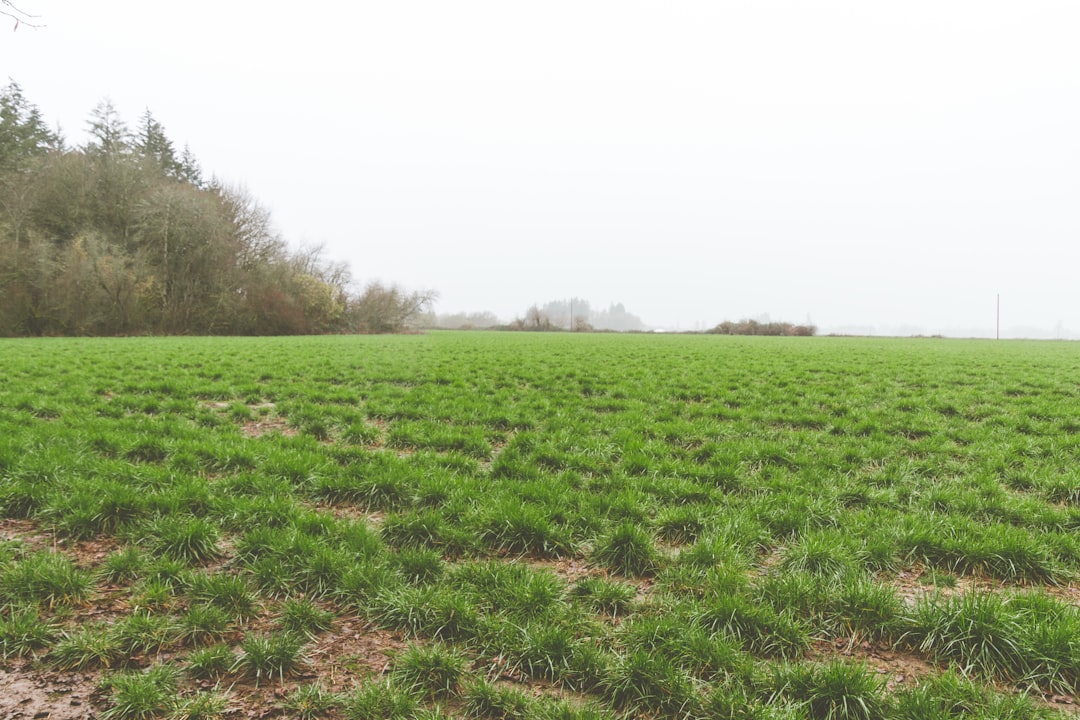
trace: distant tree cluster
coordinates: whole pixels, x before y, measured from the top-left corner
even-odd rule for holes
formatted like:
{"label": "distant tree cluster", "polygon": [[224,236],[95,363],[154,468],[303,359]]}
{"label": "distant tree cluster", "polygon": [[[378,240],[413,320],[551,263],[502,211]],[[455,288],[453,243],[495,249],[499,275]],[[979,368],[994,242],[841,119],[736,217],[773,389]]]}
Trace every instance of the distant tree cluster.
{"label": "distant tree cluster", "polygon": [[487,311],[479,312],[465,312],[442,314],[431,314],[423,321],[426,327],[445,329],[490,329],[500,326],[500,320],[495,314]]}
{"label": "distant tree cluster", "polygon": [[518,331],[545,332],[570,329],[567,326],[556,324],[549,315],[542,310],[535,304],[528,309],[523,317],[516,318],[503,328],[507,330]]}
{"label": "distant tree cluster", "polygon": [[504,329],[527,331],[550,331],[557,330],[592,331],[596,330],[626,332],[641,331],[647,329],[639,317],[628,312],[622,303],[612,303],[607,310],[594,311],[587,300],[575,298],[571,300],[562,300],[550,301],[542,306],[534,305],[529,308],[523,317],[516,318]]}
{"label": "distant tree cluster", "polygon": [[818,329],[812,325],[798,325],[787,322],[763,322],[752,319],[744,319],[737,322],[727,321],[722,322],[707,332],[713,334],[772,336],[814,336]]}
{"label": "distant tree cluster", "polygon": [[206,179],[189,148],[178,151],[149,110],[132,131],[107,100],[96,106],[89,119],[89,141],[81,147],[68,147],[62,137],[47,126],[39,111],[13,82],[0,92],[0,335],[227,334],[294,334],[399,330],[434,297],[376,285],[357,295],[349,293],[350,273],[345,265],[324,261],[318,249],[292,251],[271,225],[269,213],[242,189]]}

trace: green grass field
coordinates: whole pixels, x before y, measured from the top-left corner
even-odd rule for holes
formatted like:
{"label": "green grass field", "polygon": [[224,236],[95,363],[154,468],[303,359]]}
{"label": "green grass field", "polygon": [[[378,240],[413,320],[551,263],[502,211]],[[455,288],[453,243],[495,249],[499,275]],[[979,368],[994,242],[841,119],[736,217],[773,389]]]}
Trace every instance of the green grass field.
{"label": "green grass field", "polygon": [[0,653],[9,683],[86,682],[82,698],[105,718],[227,718],[245,712],[304,718],[904,718],[1051,718],[1080,700],[1080,539],[1080,347],[1070,343],[643,335],[437,333],[394,337],[53,339],[0,341]]}

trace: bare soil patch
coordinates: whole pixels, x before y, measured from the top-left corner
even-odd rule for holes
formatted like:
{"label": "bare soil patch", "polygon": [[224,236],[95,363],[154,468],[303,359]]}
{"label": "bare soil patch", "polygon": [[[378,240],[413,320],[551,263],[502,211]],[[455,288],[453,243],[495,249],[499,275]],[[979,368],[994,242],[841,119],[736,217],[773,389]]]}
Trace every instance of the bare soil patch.
{"label": "bare soil patch", "polygon": [[603,576],[607,574],[603,571],[577,558],[561,558],[546,560],[531,558],[525,558],[521,561],[534,570],[547,571],[552,573],[569,584],[573,584],[584,577]]}
{"label": "bare soil patch", "polygon": [[87,672],[59,672],[35,668],[30,660],[21,660],[13,662],[5,662],[0,668],[0,717],[16,720],[28,719],[68,720],[82,720],[96,717],[95,705],[100,709],[104,698],[97,688],[98,674]]}
{"label": "bare soil patch", "polygon": [[941,668],[919,653],[896,648],[886,643],[862,641],[857,638],[838,637],[831,639],[822,639],[814,641],[808,651],[808,658],[812,660],[825,661],[840,659],[850,662],[863,663],[872,668],[884,679],[886,688],[889,692],[915,686],[920,678],[935,672]]}
{"label": "bare soil patch", "polygon": [[290,427],[285,418],[275,417],[262,418],[245,422],[240,425],[241,432],[247,437],[256,438],[271,433],[277,433],[287,437],[294,436],[298,434],[295,428]]}
{"label": "bare soil patch", "polygon": [[943,597],[951,597],[975,591],[990,593],[999,592],[1003,590],[1020,591],[1037,589],[1075,606],[1080,608],[1080,586],[1075,581],[1060,585],[1034,584],[1021,585],[1003,582],[997,579],[975,575],[952,575],[945,573],[950,579],[948,583],[932,583],[931,571],[918,564],[900,571],[893,577],[883,579],[896,590],[907,606],[913,606],[920,598],[936,594]]}
{"label": "bare soil patch", "polygon": [[400,634],[376,628],[359,618],[344,619],[339,625],[317,638],[307,651],[309,666],[297,679],[309,681],[318,680],[325,688],[336,692],[349,689],[366,678],[387,672],[393,655],[405,648],[407,644]]}
{"label": "bare soil patch", "polygon": [[[246,437],[255,438],[271,433],[277,433],[289,437],[297,435],[298,431],[289,425],[287,419],[270,413],[276,407],[274,402],[264,402],[262,403],[250,403],[245,406],[256,415],[251,419],[240,422],[240,430]],[[201,404],[205,407],[220,412],[225,412],[228,408],[232,407],[237,403],[225,401],[206,401]]]}
{"label": "bare soil patch", "polygon": [[25,519],[3,518],[0,522],[0,539],[10,542],[15,541],[21,542],[27,551],[32,552],[53,548],[56,542],[53,535],[40,530],[35,522]]}
{"label": "bare soil patch", "polygon": [[339,520],[363,521],[373,528],[379,528],[385,519],[386,513],[382,511],[370,511],[359,505],[348,503],[331,503],[321,502],[308,504],[309,507],[317,512],[327,514]]}

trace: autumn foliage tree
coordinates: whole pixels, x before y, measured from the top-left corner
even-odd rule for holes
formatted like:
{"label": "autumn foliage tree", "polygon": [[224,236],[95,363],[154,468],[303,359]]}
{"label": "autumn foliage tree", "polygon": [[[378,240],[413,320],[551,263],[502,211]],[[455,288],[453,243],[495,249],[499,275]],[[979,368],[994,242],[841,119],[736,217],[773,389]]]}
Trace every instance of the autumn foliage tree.
{"label": "autumn foliage tree", "polygon": [[179,153],[160,122],[147,109],[132,132],[110,101],[101,102],[90,114],[88,140],[82,147],[67,147],[14,83],[0,90],[0,335],[145,334],[288,334],[398,330],[433,297],[374,285],[358,295],[351,294],[348,267],[325,261],[318,249],[292,250],[273,228],[268,212],[244,190],[215,181],[207,183],[189,148]]}

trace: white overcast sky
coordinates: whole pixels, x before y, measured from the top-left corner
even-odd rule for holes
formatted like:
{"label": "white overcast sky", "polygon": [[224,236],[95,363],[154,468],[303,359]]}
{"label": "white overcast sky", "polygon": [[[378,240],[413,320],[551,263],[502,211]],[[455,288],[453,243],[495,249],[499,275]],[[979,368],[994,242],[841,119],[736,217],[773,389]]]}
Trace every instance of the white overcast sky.
{"label": "white overcast sky", "polygon": [[347,261],[359,283],[374,279],[440,291],[440,312],[490,310],[508,320],[536,302],[579,296],[599,307],[618,301],[653,326],[688,329],[761,314],[835,330],[993,335],[999,292],[1003,335],[1080,336],[1080,3],[1073,0],[740,1],[647,0],[389,0],[349,2],[16,0],[16,5],[40,15],[41,28],[0,26],[0,68],[74,144],[82,144],[89,110],[108,96],[132,126],[148,107],[180,148],[188,142],[208,173],[247,187],[269,210],[292,244],[324,244],[328,258]]}

